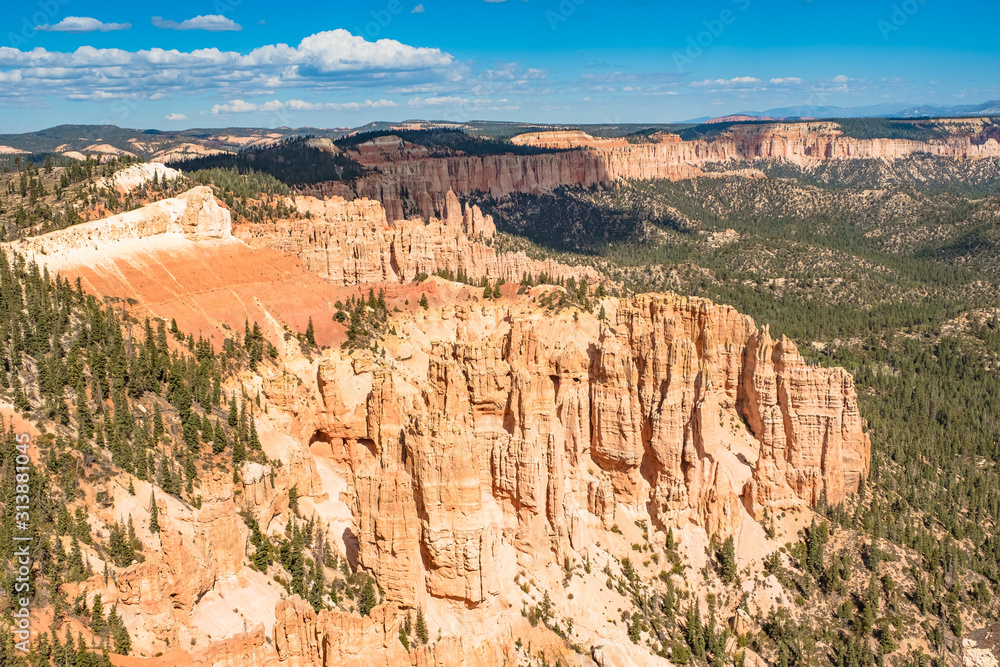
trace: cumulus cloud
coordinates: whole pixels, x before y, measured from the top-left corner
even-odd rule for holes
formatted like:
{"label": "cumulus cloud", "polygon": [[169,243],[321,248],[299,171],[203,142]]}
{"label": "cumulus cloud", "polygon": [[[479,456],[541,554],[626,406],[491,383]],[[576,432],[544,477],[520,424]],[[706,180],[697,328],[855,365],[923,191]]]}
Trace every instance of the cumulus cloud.
{"label": "cumulus cloud", "polygon": [[407,101],[407,107],[418,109],[430,108],[435,109],[443,109],[454,112],[510,111],[521,109],[506,98],[497,99],[481,98],[468,98],[460,96],[443,96],[419,97],[414,97]]}
{"label": "cumulus cloud", "polygon": [[436,96],[427,98],[415,97],[411,98],[407,103],[409,107],[416,108],[441,107],[450,106],[463,106],[471,104],[474,100],[458,96]]}
{"label": "cumulus cloud", "polygon": [[436,48],[414,47],[388,38],[372,42],[341,29],[307,36],[296,47],[285,44],[265,45],[245,53],[208,48],[189,51],[155,48],[133,51],[85,46],[70,52],[49,51],[40,47],[27,51],[0,46],[0,67],[5,77],[21,77],[24,85],[0,87],[0,99],[29,98],[42,94],[62,96],[104,94],[123,96],[137,93],[147,100],[155,95],[188,94],[192,91],[214,91],[224,99],[240,99],[250,95],[266,95],[279,88],[302,88],[338,90],[367,86],[394,87],[452,84],[462,81],[469,69],[451,55]]}
{"label": "cumulus cloud", "polygon": [[127,30],[131,28],[133,24],[127,23],[105,23],[97,19],[88,17],[67,16],[58,23],[53,25],[46,24],[37,26],[36,29],[41,31],[75,33],[104,32],[112,31]]}
{"label": "cumulus cloud", "polygon": [[832,78],[831,81],[834,83],[846,83],[849,81],[849,77],[845,75],[841,74]]}
{"label": "cumulus cloud", "polygon": [[222,15],[200,15],[193,18],[180,22],[169,20],[156,16],[152,17],[151,21],[153,26],[158,28],[184,31],[191,30],[200,30],[216,32],[229,31],[240,31],[244,29],[238,23]]}
{"label": "cumulus cloud", "polygon": [[218,105],[214,105],[212,109],[212,114],[247,113],[257,111],[259,107],[257,104],[249,103],[241,99],[234,99],[225,104]]}
{"label": "cumulus cloud", "polygon": [[165,120],[173,122],[187,120],[188,116],[182,113],[170,113],[165,116]]}
{"label": "cumulus cloud", "polygon": [[743,87],[756,85],[762,83],[759,78],[748,76],[742,76],[729,79],[708,79],[701,81],[695,81],[690,84],[693,86],[699,87],[712,86]]}
{"label": "cumulus cloud", "polygon": [[423,5],[424,4],[418,4],[411,10],[411,14],[420,14],[425,13],[425,9]]}
{"label": "cumulus cloud", "polygon": [[233,99],[224,104],[214,105],[211,111],[214,115],[257,112],[294,111],[355,111],[365,109],[379,109],[392,108],[398,106],[395,102],[385,99],[372,101],[340,103],[317,103],[296,99],[291,99],[286,101],[274,100],[258,104],[239,99]]}
{"label": "cumulus cloud", "polygon": [[773,85],[798,85],[802,83],[801,78],[797,77],[780,77],[776,78],[771,78],[769,82]]}

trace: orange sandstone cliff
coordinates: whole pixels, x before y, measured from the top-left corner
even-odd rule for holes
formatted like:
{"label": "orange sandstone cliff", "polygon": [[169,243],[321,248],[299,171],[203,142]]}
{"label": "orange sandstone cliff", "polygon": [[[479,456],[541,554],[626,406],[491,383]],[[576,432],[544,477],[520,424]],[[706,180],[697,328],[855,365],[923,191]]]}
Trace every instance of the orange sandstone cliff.
{"label": "orange sandstone cliff", "polygon": [[434,156],[424,147],[408,143],[395,136],[382,136],[346,152],[374,172],[351,182],[329,182],[303,187],[304,194],[374,199],[382,203],[390,220],[399,220],[417,213],[423,217],[444,217],[446,193],[450,190],[462,195],[481,192],[498,198],[513,193],[537,193],[563,186],[591,186],[626,179],[686,179],[704,175],[703,165],[733,161],[784,160],[803,165],[825,160],[872,158],[892,160],[920,153],[963,160],[1000,156],[1000,130],[978,119],[957,120],[954,133],[942,139],[923,141],[899,139],[860,139],[844,136],[838,124],[830,121],[736,125],[707,140],[681,141],[677,135],[659,134],[642,143],[597,139],[579,131],[538,132],[513,137],[514,144],[560,149],[556,152],[534,155]]}
{"label": "orange sandstone cliff", "polygon": [[[443,218],[390,222],[376,201],[296,199],[302,219],[236,228],[206,188],[129,213],[5,246],[105,297],[128,298],[135,314],[169,318],[179,311],[181,327],[221,340],[250,319],[260,321],[279,354],[229,388],[262,397],[256,421],[269,465],[245,463],[233,474],[218,470],[205,482],[200,509],[157,493],[162,533],[148,531],[149,485],[112,481],[111,505],[98,519],[107,523],[135,516],[137,535],[153,556],[109,578],[93,577],[82,588],[116,606],[134,639],[135,653],[159,664],[256,665],[516,665],[515,637],[542,637],[522,619],[521,608],[546,591],[576,623],[574,641],[634,664],[662,664],[627,639],[599,569],[560,585],[564,564],[585,559],[609,566],[639,539],[636,526],[649,525],[656,541],[670,528],[695,560],[713,536],[734,536],[742,563],[750,566],[779,544],[767,541],[757,520],[775,509],[803,514],[819,500],[840,503],[867,477],[871,449],[849,373],[806,365],[791,340],[777,339],[732,308],[670,294],[603,299],[592,308],[548,309],[539,301],[559,287],[503,288],[501,298],[483,301],[480,292],[436,277],[411,288],[412,277],[441,268],[511,281],[541,268],[523,257],[500,254],[480,242],[493,234],[492,220],[448,193]],[[302,516],[312,517],[354,567],[372,573],[385,601],[365,619],[338,609],[318,612],[249,566],[249,530],[238,514],[245,510],[268,533],[281,534],[292,519],[289,497],[295,487]],[[331,302],[362,285],[386,288],[393,325],[372,350],[342,349]],[[406,650],[397,637],[405,613],[424,609],[435,641]],[[315,321],[322,350],[306,353],[288,332],[304,330],[306,317]],[[427,309],[415,305],[419,290],[435,295]],[[584,664],[580,655],[566,652],[567,664]],[[697,591],[698,578],[677,583]],[[550,273],[576,270],[552,264]]]}

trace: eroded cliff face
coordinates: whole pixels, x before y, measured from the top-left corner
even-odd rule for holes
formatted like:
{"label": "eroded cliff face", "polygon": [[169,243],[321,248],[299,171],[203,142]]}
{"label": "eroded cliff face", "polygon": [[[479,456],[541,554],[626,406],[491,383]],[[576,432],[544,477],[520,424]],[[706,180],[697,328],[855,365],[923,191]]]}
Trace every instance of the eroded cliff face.
{"label": "eroded cliff face", "polygon": [[802,165],[825,160],[869,158],[896,159],[919,153],[961,159],[973,159],[1000,155],[1000,144],[994,130],[952,136],[940,141],[921,141],[898,139],[859,139],[843,136],[835,123],[818,123],[777,124],[762,126],[736,126],[710,140],[679,141],[637,144],[598,150],[610,180],[663,178],[673,180],[701,175],[701,166],[710,163],[723,163],[731,161],[784,160]]}
{"label": "eroded cliff face", "polygon": [[515,192],[538,192],[564,185],[593,185],[609,182],[609,177],[599,154],[577,150],[526,156],[508,155],[429,157],[424,149],[400,142],[389,151],[383,143],[378,152],[364,145],[351,155],[367,166],[377,167],[377,172],[351,182],[329,182],[302,187],[303,194],[320,197],[341,196],[347,198],[363,198],[377,200],[385,207],[388,220],[398,220],[413,217],[446,218],[448,190],[461,194],[480,192],[499,197]]}
{"label": "eroded cliff face", "polygon": [[544,273],[554,278],[587,278],[593,283],[602,279],[597,272],[585,267],[571,267],[552,260],[533,260],[522,252],[498,252],[485,243],[495,235],[496,228],[491,217],[483,214],[477,206],[461,203],[452,191],[444,193],[442,217],[399,219],[389,223],[385,209],[376,201],[368,199],[346,200],[335,195],[322,200],[311,197],[297,197],[294,201],[300,215],[296,219],[269,223],[240,225],[233,234],[254,246],[268,248],[298,257],[309,271],[337,284],[348,285],[410,282],[421,273],[430,275],[439,270],[449,270],[455,275],[462,273],[476,281],[482,278],[518,282],[526,275],[537,276]]}
{"label": "eroded cliff face", "polygon": [[[868,471],[870,448],[849,374],[806,365],[788,339],[772,340],[769,331],[729,307],[668,294],[604,300],[588,308],[546,306],[553,285],[524,290],[508,284],[499,299],[481,300],[481,292],[435,277],[418,287],[435,293],[429,309],[418,307],[406,284],[415,274],[443,268],[515,281],[535,264],[504,268],[511,261],[479,242],[493,233],[491,220],[447,193],[443,219],[389,222],[377,202],[297,199],[301,218],[274,226],[242,226],[229,235],[229,214],[198,188],[178,199],[13,245],[70,280],[79,274],[98,296],[130,297],[136,316],[171,317],[173,312],[192,313],[180,322],[224,337],[258,317],[279,355],[229,381],[224,390],[261,398],[255,420],[266,460],[209,472],[200,483],[203,505],[197,509],[156,491],[162,532],[149,533],[149,483],[111,480],[111,507],[94,509],[95,526],[135,518],[137,537],[147,545],[148,559],[80,587],[117,605],[141,656],[163,652],[172,664],[257,665],[480,665],[515,664],[514,633],[527,600],[515,578],[524,571],[557,591],[566,558],[608,563],[631,548],[617,530],[674,528],[691,553],[703,552],[709,536],[734,535],[741,552],[763,557],[754,536],[766,510],[806,510],[822,496],[835,504],[854,492]],[[300,517],[311,517],[352,565],[374,575],[386,601],[365,618],[341,610],[317,612],[250,566],[249,532],[240,511],[277,537],[293,519],[290,490],[296,488]],[[344,327],[333,322],[331,301],[360,285],[391,288],[389,328],[372,351],[331,346],[306,353],[286,328],[303,331],[307,315],[332,343]],[[586,607],[606,589],[597,572],[578,584],[577,631],[634,661],[655,663],[605,614]],[[419,606],[442,639],[407,651],[398,639],[400,622]],[[577,269],[552,265],[550,275]]]}
{"label": "eroded cliff face", "polygon": [[844,136],[836,122],[737,125],[708,140],[682,141],[677,135],[657,134],[645,143],[598,139],[581,132],[539,132],[514,137],[513,143],[558,149],[562,152],[523,156],[511,155],[434,157],[425,147],[410,144],[394,136],[380,137],[348,152],[362,164],[378,171],[352,182],[329,182],[305,187],[304,192],[309,195],[375,199],[384,205],[389,220],[399,220],[418,215],[424,218],[444,217],[447,205],[445,194],[450,190],[459,194],[482,193],[498,198],[514,193],[537,193],[563,186],[591,186],[626,179],[684,179],[707,175],[702,169],[705,164],[735,161],[786,160],[800,165],[834,159],[874,158],[897,159],[920,153],[959,159],[973,159],[1000,155],[1000,134],[996,127],[969,119],[943,140],[925,141],[897,139],[858,139]]}
{"label": "eroded cliff face", "polygon": [[[349,483],[362,565],[374,573],[392,601],[411,608],[432,598],[456,600],[470,607],[495,604],[505,587],[502,561],[512,556],[528,570],[585,548],[615,523],[616,513],[625,508],[660,527],[695,525],[723,538],[767,509],[811,506],[824,493],[831,504],[844,500],[867,474],[870,449],[850,376],[841,370],[808,367],[787,338],[774,344],[768,332],[731,308],[674,296],[646,296],[606,302],[607,322],[584,310],[549,314],[532,305],[530,296],[503,306],[460,304],[402,320],[400,338],[386,341],[387,357],[329,352],[316,370],[325,410],[315,417],[312,452],[332,461]],[[352,409],[345,409],[342,394],[345,385],[354,385]]]}

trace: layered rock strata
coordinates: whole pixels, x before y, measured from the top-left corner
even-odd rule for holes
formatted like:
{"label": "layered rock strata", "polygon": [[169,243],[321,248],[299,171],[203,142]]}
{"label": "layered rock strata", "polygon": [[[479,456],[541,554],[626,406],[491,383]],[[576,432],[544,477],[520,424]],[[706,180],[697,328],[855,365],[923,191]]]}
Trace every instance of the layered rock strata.
{"label": "layered rock strata", "polygon": [[425,218],[443,217],[446,204],[445,195],[450,189],[458,194],[483,193],[499,198],[512,193],[537,193],[563,186],[591,186],[626,179],[683,179],[701,176],[704,164],[782,159],[802,165],[824,160],[867,158],[896,159],[918,154],[959,159],[971,159],[1000,156],[1000,130],[995,126],[971,118],[945,138],[927,141],[899,139],[860,139],[844,136],[838,124],[831,122],[736,125],[709,139],[682,141],[677,135],[659,134],[646,144],[597,139],[580,132],[551,132],[533,133],[513,138],[515,143],[563,150],[539,155],[433,156],[425,147],[409,144],[394,136],[383,137],[355,148],[349,154],[376,171],[355,181],[323,183],[305,187],[304,193],[320,197],[337,196],[374,199],[383,203],[390,221],[419,215]]}
{"label": "layered rock strata", "polygon": [[[390,307],[391,327],[372,352],[331,346],[305,354],[289,331],[315,319],[318,341],[333,340],[332,302],[358,284],[391,285],[440,268],[512,280],[542,268],[531,263],[504,269],[511,260],[480,242],[494,233],[490,219],[446,193],[442,219],[389,222],[378,202],[296,199],[301,218],[276,225],[241,225],[230,235],[229,215],[203,189],[100,222],[8,245],[71,279],[80,274],[98,295],[134,298],[136,310],[167,318],[176,312],[221,338],[258,318],[280,354],[238,379],[247,395],[261,397],[258,427],[268,464],[246,463],[233,475],[221,470],[202,481],[203,506],[196,510],[157,492],[162,532],[148,533],[150,486],[136,481],[134,496],[118,482],[111,510],[94,510],[104,525],[134,517],[139,538],[150,546],[148,559],[85,585],[117,606],[143,654],[190,650],[172,664],[349,665],[513,664],[512,605],[520,591],[512,583],[518,570],[537,571],[614,540],[611,527],[642,521],[689,535],[738,535],[767,511],[841,502],[867,477],[871,449],[847,372],[808,366],[791,343],[728,307],[667,294],[604,300],[591,309],[546,307],[549,285],[483,302],[476,291],[446,284],[448,297],[426,309],[405,303],[405,285]],[[291,518],[289,497],[294,486],[303,512],[315,519],[351,563],[373,575],[388,601],[368,618],[312,609],[248,566],[248,529],[238,516],[244,510],[272,535],[280,535]],[[421,606],[440,628],[457,618],[442,640],[407,652],[398,639],[400,612]]]}
{"label": "layered rock strata", "polygon": [[597,272],[584,267],[571,267],[552,260],[533,260],[522,252],[498,252],[486,244],[496,231],[492,218],[483,214],[477,206],[462,205],[450,190],[445,194],[442,218],[396,220],[390,224],[385,210],[377,201],[362,199],[350,201],[334,196],[321,200],[309,196],[294,199],[300,215],[295,219],[269,223],[240,225],[233,233],[253,246],[262,246],[298,257],[308,270],[338,284],[408,283],[422,273],[430,275],[439,270],[448,270],[454,275],[464,274],[474,281],[484,278],[517,283],[525,275],[538,276],[544,273],[553,278],[587,278],[593,283],[601,279]]}
{"label": "layered rock strata", "polygon": [[[474,608],[495,601],[502,590],[502,561],[515,553],[520,566],[529,568],[580,550],[615,522],[615,513],[625,507],[662,527],[694,524],[720,537],[734,533],[747,514],[758,518],[767,510],[815,504],[822,494],[831,504],[843,501],[867,475],[870,447],[850,376],[842,370],[807,366],[789,339],[774,342],[767,331],[732,309],[702,300],[668,296],[644,296],[618,302],[608,299],[609,322],[582,311],[547,314],[531,306],[489,307],[462,305],[441,310],[434,339],[404,362],[389,356],[360,363],[332,354],[319,366],[317,380],[325,410],[316,416],[313,451],[335,462],[351,485],[361,564],[375,575],[391,600],[405,606],[419,605],[429,597],[452,599]],[[346,381],[362,391],[346,410],[341,395]],[[402,335],[412,341],[422,336],[411,321]]]}

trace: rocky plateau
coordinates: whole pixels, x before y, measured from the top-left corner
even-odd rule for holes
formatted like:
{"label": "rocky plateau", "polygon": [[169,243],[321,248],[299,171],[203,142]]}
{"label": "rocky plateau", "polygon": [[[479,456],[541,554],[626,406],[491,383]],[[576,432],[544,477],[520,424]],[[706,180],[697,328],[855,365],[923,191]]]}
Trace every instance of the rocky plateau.
{"label": "rocky plateau", "polygon": [[[652,542],[662,543],[668,530],[697,564],[711,538],[734,537],[741,566],[756,568],[783,538],[767,539],[759,522],[781,512],[791,533],[821,498],[834,505],[857,491],[869,473],[870,444],[849,373],[808,365],[788,338],[777,339],[733,308],[666,293],[597,299],[589,308],[547,306],[561,286],[519,287],[524,273],[600,281],[598,274],[489,247],[494,222],[454,194],[492,188],[496,193],[631,177],[677,177],[696,172],[699,161],[762,154],[819,158],[864,151],[889,156],[920,147],[827,141],[812,129],[796,136],[786,131],[709,143],[602,147],[522,158],[427,158],[382,164],[381,180],[356,186],[371,198],[295,197],[295,216],[272,224],[234,223],[206,186],[131,212],[4,246],[143,317],[166,318],[219,344],[249,321],[258,321],[278,355],[226,388],[261,396],[256,425],[270,466],[246,463],[233,475],[218,471],[203,483],[201,508],[157,494],[162,533],[149,532],[149,484],[111,480],[112,504],[91,519],[97,526],[134,516],[138,536],[154,555],[107,580],[95,575],[80,589],[115,604],[134,640],[134,656],[121,665],[515,665],[529,640],[570,664],[592,664],[590,655],[619,656],[602,664],[667,664],[628,640],[624,626],[613,623],[615,599],[598,571],[559,587],[565,563],[584,561],[615,568],[646,525]],[[264,532],[279,535],[293,518],[289,497],[294,487],[300,515],[314,518],[353,567],[371,574],[385,595],[370,617],[314,608],[250,566],[250,533],[239,512],[254,517]],[[343,348],[344,326],[333,319],[336,300],[384,288],[392,325],[372,349]],[[574,654],[551,632],[527,624],[521,609],[543,591],[550,592],[563,615],[576,619],[573,641],[594,651]],[[419,607],[437,640],[408,650],[398,641],[400,624]],[[506,283],[498,299],[483,299],[482,290],[436,277],[413,282],[440,269]],[[997,151],[995,137],[982,144],[949,144],[940,149],[970,155]],[[433,214],[405,216],[399,188],[405,187]],[[289,332],[303,330],[314,321],[319,349],[306,352]],[[702,576],[695,567],[675,580],[697,597]],[[750,608],[764,611],[773,602],[751,595]]]}

